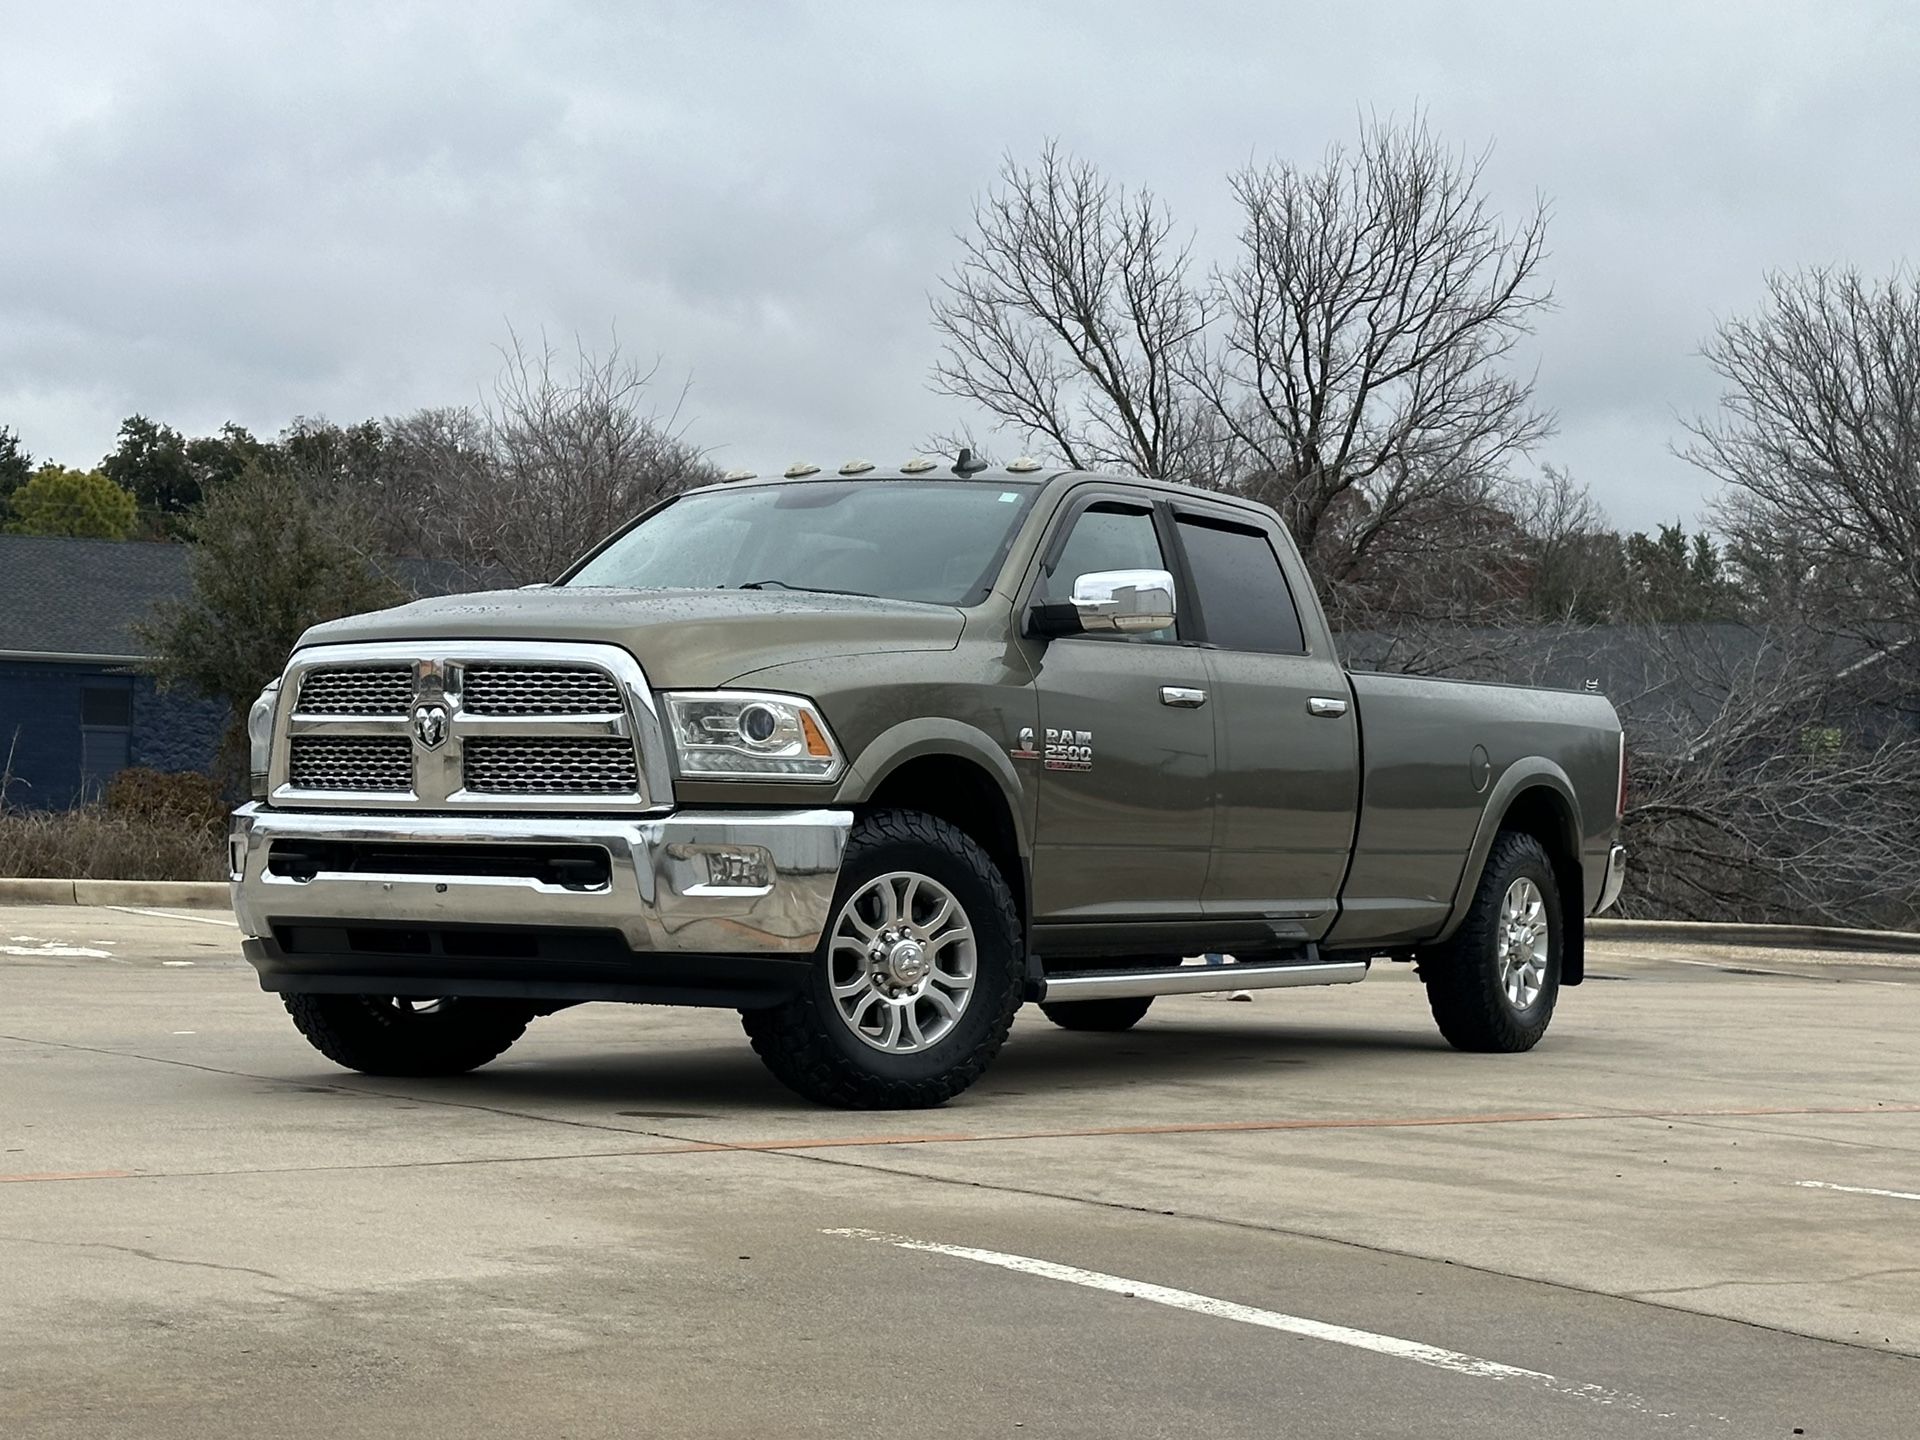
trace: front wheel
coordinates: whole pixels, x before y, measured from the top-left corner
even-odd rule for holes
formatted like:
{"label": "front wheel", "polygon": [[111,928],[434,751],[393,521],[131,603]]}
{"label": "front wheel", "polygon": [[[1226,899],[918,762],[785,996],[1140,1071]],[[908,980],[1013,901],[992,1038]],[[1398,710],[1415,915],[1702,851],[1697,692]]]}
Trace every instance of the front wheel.
{"label": "front wheel", "polygon": [[1466,918],[1452,939],[1421,954],[1418,963],[1432,1013],[1445,1039],[1458,1050],[1482,1052],[1517,1052],[1531,1049],[1546,1032],[1557,1000],[1564,943],[1561,901],[1550,858],[1536,838],[1517,832],[1504,832],[1496,839]]}
{"label": "front wheel", "polygon": [[486,1064],[512,1045],[524,1032],[534,1013],[531,1006],[512,1000],[452,997],[428,1000],[360,994],[286,994],[282,1001],[297,1027],[315,1048],[339,1065],[371,1075],[416,1077],[461,1074]]}
{"label": "front wheel", "polygon": [[833,913],[804,988],[781,1005],[742,1012],[743,1025],[757,1053],[777,1078],[806,1099],[847,1108],[912,1108],[938,1105],[967,1089],[1000,1050],[1024,994],[1025,968],[1019,921],[1010,889],[989,855],[965,833],[944,820],[913,811],[882,811],[861,819],[848,839]]}

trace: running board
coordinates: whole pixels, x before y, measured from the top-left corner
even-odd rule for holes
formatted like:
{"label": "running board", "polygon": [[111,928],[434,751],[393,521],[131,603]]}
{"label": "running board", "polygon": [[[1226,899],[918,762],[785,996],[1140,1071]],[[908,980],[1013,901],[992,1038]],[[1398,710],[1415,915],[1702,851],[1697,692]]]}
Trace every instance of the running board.
{"label": "running board", "polygon": [[1364,960],[1332,962],[1242,963],[1220,966],[1183,966],[1161,970],[1073,973],[1041,979],[1039,999],[1045,1002],[1100,1000],[1177,994],[1355,983],[1367,977],[1369,962]]}

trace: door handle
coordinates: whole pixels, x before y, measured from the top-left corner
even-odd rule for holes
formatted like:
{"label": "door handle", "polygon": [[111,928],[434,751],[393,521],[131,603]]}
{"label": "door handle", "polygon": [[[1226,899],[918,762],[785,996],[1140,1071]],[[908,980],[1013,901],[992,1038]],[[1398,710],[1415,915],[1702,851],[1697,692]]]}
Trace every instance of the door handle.
{"label": "door handle", "polygon": [[1161,704],[1181,708],[1198,708],[1204,705],[1208,699],[1206,690],[1191,687],[1173,686],[1162,686],[1160,692]]}
{"label": "door handle", "polygon": [[1349,704],[1345,699],[1315,696],[1309,698],[1307,707],[1310,715],[1322,718],[1336,718],[1347,714]]}

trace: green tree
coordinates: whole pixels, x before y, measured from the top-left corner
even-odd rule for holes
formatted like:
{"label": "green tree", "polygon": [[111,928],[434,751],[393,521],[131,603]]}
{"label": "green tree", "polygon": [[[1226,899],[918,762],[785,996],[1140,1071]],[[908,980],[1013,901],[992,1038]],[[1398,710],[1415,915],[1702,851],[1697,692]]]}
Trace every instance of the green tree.
{"label": "green tree", "polygon": [[1647,622],[1693,622],[1731,619],[1739,611],[1738,594],[1728,575],[1724,556],[1711,537],[1701,532],[1689,537],[1682,524],[1660,524],[1654,537],[1638,531],[1626,537],[1623,545],[1629,595],[1627,603],[1631,618]]}
{"label": "green tree", "polygon": [[117,484],[133,494],[143,510],[161,517],[185,515],[201,500],[201,485],[187,454],[187,443],[178,431],[136,413],[121,424],[116,449],[102,460],[99,469]]}
{"label": "green tree", "polygon": [[41,466],[11,497],[12,520],[7,529],[16,534],[125,540],[136,530],[138,518],[134,498],[99,471],[75,471],[50,462]]}
{"label": "green tree", "polygon": [[185,445],[185,455],[199,494],[203,495],[215,487],[238,479],[248,466],[269,461],[275,453],[272,443],[259,441],[243,426],[228,421],[217,434],[188,440]]}
{"label": "green tree", "polygon": [[18,433],[9,427],[0,426],[0,523],[6,519],[12,495],[30,479],[32,471],[32,457],[21,444]]}
{"label": "green tree", "polygon": [[279,674],[288,654],[307,627],[340,616],[396,604],[407,597],[370,562],[369,528],[354,508],[324,497],[292,468],[252,465],[230,482],[213,489],[187,527],[192,547],[188,597],[158,606],[155,621],[140,632],[157,658],[152,667],[163,685],[182,685],[229,704],[234,718],[228,734],[228,761],[238,761],[246,710],[264,685]]}

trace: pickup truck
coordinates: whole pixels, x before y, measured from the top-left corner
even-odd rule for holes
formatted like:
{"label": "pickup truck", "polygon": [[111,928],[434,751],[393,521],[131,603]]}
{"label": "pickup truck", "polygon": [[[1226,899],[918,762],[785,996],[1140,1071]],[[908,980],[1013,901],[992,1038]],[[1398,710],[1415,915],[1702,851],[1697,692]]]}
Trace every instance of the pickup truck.
{"label": "pickup truck", "polygon": [[[1378,958],[1415,961],[1441,1034],[1462,1051],[1526,1051],[1546,1032],[1560,989],[1582,981],[1584,917],[1612,905],[1625,877],[1618,831],[1626,768],[1620,721],[1602,696],[1345,671],[1289,532],[1268,507],[1169,483],[1013,464],[992,470],[961,460],[731,478],[668,498],[594,549],[555,584],[418,602],[312,627],[249,716],[255,799],[235,813],[229,863],[247,957],[310,1042],[333,1061],[371,1074],[460,1074],[497,1057],[538,1017],[587,1000],[734,1007],[765,1064],[805,1098],[848,1107],[934,1106],[964,1091],[995,1057],[1024,1001],[1068,1030],[1124,1031],[1162,994],[1359,982]],[[1231,971],[1182,963],[1201,950],[1233,953]]]}

